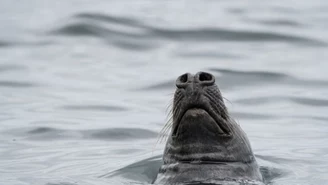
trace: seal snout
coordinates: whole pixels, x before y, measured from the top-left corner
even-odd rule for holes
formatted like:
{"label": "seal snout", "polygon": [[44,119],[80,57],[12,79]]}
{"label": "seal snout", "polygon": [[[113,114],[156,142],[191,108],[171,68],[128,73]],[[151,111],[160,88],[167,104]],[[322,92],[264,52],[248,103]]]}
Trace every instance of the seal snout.
{"label": "seal snout", "polygon": [[177,78],[176,83],[177,88],[187,88],[193,86],[194,84],[198,84],[202,86],[211,86],[215,84],[215,78],[212,74],[204,72],[198,72],[197,74],[193,76],[192,74],[188,73],[186,73],[182,75]]}
{"label": "seal snout", "polygon": [[[205,72],[199,72],[194,75],[186,73],[178,77],[176,81],[177,91],[176,89],[173,105],[173,122],[174,122],[172,135],[175,136],[177,135],[179,127],[183,124],[189,124],[192,122],[197,120],[200,128],[205,125],[204,123],[212,124],[216,122],[217,129],[218,133],[222,134],[224,133],[228,135],[229,132],[225,124],[226,120],[226,114],[225,106],[223,102],[222,97],[218,88],[215,84],[215,78],[212,74]],[[182,119],[188,117],[191,119]]]}

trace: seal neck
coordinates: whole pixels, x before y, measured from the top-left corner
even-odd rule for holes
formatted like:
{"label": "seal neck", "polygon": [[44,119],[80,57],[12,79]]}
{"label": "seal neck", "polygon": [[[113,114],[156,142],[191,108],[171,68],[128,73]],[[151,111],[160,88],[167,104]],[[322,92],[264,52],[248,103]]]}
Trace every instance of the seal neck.
{"label": "seal neck", "polygon": [[205,164],[207,163],[189,163],[179,162],[172,164],[163,165],[160,169],[156,182],[164,182],[167,184],[175,183],[176,184],[188,184],[197,182],[202,183],[217,184],[215,183],[222,184],[223,181],[236,182],[246,181],[253,182],[259,182],[261,185],[262,178],[257,165],[256,161],[246,164],[241,162],[223,163],[225,162]]}

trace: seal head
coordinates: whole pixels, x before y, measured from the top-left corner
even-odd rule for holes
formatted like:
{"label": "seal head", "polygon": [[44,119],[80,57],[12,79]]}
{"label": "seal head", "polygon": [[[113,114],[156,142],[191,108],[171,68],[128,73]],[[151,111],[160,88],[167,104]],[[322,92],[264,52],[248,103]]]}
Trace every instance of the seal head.
{"label": "seal head", "polygon": [[248,184],[257,183],[261,184],[262,179],[249,142],[246,135],[235,121],[231,118],[225,105],[221,94],[215,82],[215,78],[212,74],[204,72],[199,72],[195,75],[188,73],[182,75],[177,78],[176,83],[177,88],[175,92],[173,103],[173,121],[171,133],[166,145],[163,157],[164,165],[161,167],[155,183],[160,184],[197,184],[201,183],[214,184],[221,184],[225,182],[229,184]]}

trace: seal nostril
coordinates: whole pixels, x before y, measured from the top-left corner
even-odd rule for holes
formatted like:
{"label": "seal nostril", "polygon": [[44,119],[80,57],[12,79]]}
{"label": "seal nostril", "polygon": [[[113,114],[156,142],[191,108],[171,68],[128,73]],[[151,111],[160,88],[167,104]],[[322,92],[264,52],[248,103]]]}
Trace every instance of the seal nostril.
{"label": "seal nostril", "polygon": [[198,76],[197,78],[198,82],[204,85],[209,86],[213,85],[215,82],[215,78],[212,74],[204,72],[200,72],[196,75]]}
{"label": "seal nostril", "polygon": [[214,76],[212,74],[204,72],[201,72],[199,75],[199,81],[213,81],[214,80]]}
{"label": "seal nostril", "polygon": [[199,75],[199,80],[202,81],[212,81],[212,75],[208,73],[204,73],[204,72]]}
{"label": "seal nostril", "polygon": [[188,82],[190,81],[191,75],[190,73],[186,73],[182,75],[177,78],[176,82],[176,86],[179,88],[184,88],[188,86]]}
{"label": "seal nostril", "polygon": [[182,83],[186,83],[188,80],[188,74],[186,73],[187,74],[183,74],[180,78],[180,82]]}

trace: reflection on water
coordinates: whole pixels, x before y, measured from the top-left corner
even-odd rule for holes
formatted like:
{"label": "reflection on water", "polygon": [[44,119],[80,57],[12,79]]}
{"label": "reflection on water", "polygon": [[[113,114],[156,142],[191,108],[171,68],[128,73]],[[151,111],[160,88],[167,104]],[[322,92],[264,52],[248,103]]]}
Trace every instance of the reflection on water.
{"label": "reflection on water", "polygon": [[166,121],[167,108],[172,100],[175,78],[185,72],[209,71],[214,74],[230,111],[248,135],[267,183],[280,185],[327,184],[328,162],[328,135],[327,114],[328,108],[327,53],[328,3],[322,0],[308,1],[276,1],[272,2],[256,1],[159,1],[92,1],[66,1],[46,2],[38,0],[29,1],[23,0],[19,4],[1,0],[0,38],[0,184],[12,185],[35,184],[46,185],[98,184],[148,184],[152,182],[160,165],[164,143],[157,142],[159,133]]}

